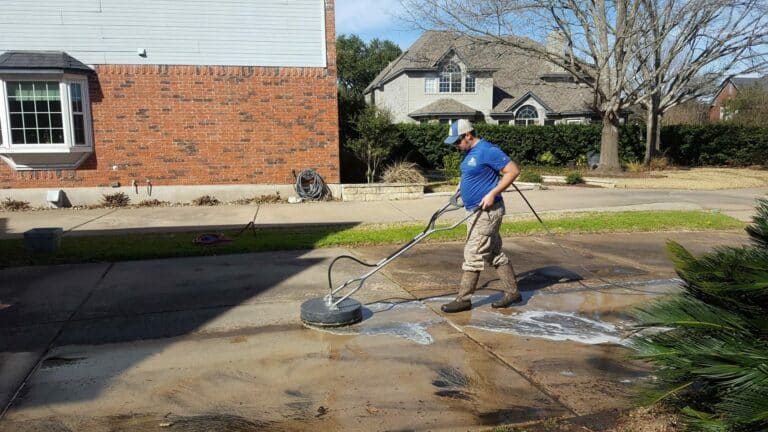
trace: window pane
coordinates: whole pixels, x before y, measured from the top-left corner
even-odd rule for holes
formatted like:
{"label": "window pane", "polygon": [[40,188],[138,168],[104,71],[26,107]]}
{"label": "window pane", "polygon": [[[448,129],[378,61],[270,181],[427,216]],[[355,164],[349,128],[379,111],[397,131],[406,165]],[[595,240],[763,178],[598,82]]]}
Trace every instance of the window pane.
{"label": "window pane", "polygon": [[37,144],[39,143],[37,131],[36,129],[25,129],[25,139],[27,144]]}
{"label": "window pane", "polygon": [[63,129],[51,129],[53,143],[58,144],[63,144],[64,142],[64,134]]}
{"label": "window pane", "polygon": [[48,144],[52,143],[51,138],[51,133],[50,129],[39,129],[39,142],[43,144]]}
{"label": "window pane", "polygon": [[72,104],[72,112],[82,112],[82,102],[81,89],[80,84],[76,83],[72,83],[70,86],[70,93]]}
{"label": "window pane", "polygon": [[57,128],[62,128],[62,120],[59,81],[9,81],[7,84],[11,126],[14,144],[37,144],[64,143],[63,139],[55,140],[57,134],[49,129],[52,125]]}
{"label": "window pane", "polygon": [[465,92],[471,92],[469,93],[475,92],[475,79],[473,76],[467,75],[465,79]]}
{"label": "window pane", "polygon": [[51,118],[51,127],[57,128],[61,128],[63,126],[62,115],[59,113],[51,113],[50,120]]}
{"label": "window pane", "polygon": [[43,114],[37,114],[37,126],[41,128],[47,128],[50,126],[49,115],[50,114],[45,113]]}
{"label": "window pane", "polygon": [[24,128],[27,129],[34,129],[37,127],[36,116],[35,114],[24,114],[23,116],[24,124]]}
{"label": "window pane", "polygon": [[14,98],[9,98],[8,102],[9,104],[9,111],[12,112],[21,112],[21,108],[22,108],[20,99]]}
{"label": "window pane", "polygon": [[12,132],[12,143],[15,144],[23,144],[25,143],[24,138],[24,130],[22,129],[13,129]]}
{"label": "window pane", "polygon": [[10,116],[11,124],[11,128],[14,128],[23,129],[23,125],[22,114],[11,114]]}
{"label": "window pane", "polygon": [[84,117],[82,114],[78,115],[77,114],[73,116],[74,143],[74,144],[78,145],[82,145],[86,144],[85,140],[84,123]]}

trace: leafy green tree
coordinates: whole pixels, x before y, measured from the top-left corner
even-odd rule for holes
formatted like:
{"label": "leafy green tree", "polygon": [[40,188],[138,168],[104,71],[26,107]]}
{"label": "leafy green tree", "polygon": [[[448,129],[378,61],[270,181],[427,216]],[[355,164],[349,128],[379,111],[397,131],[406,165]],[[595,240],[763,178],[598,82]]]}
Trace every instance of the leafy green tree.
{"label": "leafy green tree", "polygon": [[397,130],[392,122],[390,113],[372,106],[367,106],[352,120],[352,125],[359,138],[350,139],[346,143],[346,147],[353,152],[356,157],[366,165],[366,178],[368,183],[372,183],[375,179],[376,173],[382,161],[388,157],[392,150],[399,142]]}
{"label": "leafy green tree", "polygon": [[351,126],[351,120],[362,111],[365,105],[363,91],[387,65],[401,54],[401,49],[393,42],[386,40],[372,39],[367,45],[358,35],[340,35],[337,39],[336,49],[337,53],[337,70],[339,105],[340,135],[343,142],[354,135],[354,130]]}
{"label": "leafy green tree", "polygon": [[342,147],[342,181],[356,181],[363,177],[363,169],[356,161],[355,156],[349,153],[346,144],[349,140],[359,138],[352,124],[353,119],[361,113],[366,106],[362,92],[387,65],[401,54],[400,48],[393,42],[386,40],[373,39],[367,44],[359,37],[355,35],[340,35],[337,39],[336,49],[337,57],[337,77],[339,128],[339,134]]}
{"label": "leafy green tree", "polygon": [[665,400],[680,409],[691,431],[768,431],[768,199],[761,199],[758,204],[757,213],[747,231],[754,243],[740,247],[724,247],[696,258],[676,242],[667,243],[682,282],[683,292],[637,309],[634,313],[642,328],[657,330],[632,339],[640,358],[648,360],[656,366],[656,381],[651,393],[653,401]]}

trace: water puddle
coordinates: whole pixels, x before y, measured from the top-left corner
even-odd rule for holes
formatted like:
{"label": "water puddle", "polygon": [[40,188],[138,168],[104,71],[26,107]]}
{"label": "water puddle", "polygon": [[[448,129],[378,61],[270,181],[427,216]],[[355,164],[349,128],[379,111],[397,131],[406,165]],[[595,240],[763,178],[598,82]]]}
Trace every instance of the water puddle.
{"label": "water puddle", "polygon": [[616,344],[621,345],[625,343],[622,337],[620,328],[613,324],[583,317],[573,313],[533,310],[511,315],[482,311],[475,313],[467,326],[492,332],[512,334],[525,337],[532,337],[556,341],[572,341],[590,345],[599,344]]}
{"label": "water puddle", "polygon": [[[336,335],[352,336],[393,336],[402,338],[421,345],[428,345],[433,343],[434,339],[428,331],[429,326],[445,321],[441,318],[434,318],[423,303],[415,301],[408,301],[397,303],[373,303],[365,306],[364,319],[361,323],[352,326],[317,330]],[[423,319],[431,316],[431,319]]]}

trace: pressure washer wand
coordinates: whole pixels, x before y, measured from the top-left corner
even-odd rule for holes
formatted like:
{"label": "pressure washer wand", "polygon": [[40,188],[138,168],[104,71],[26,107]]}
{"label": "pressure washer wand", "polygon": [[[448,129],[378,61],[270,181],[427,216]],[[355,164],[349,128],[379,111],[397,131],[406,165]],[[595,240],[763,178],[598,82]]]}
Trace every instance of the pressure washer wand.
{"label": "pressure washer wand", "polygon": [[[479,210],[469,213],[463,218],[448,227],[436,228],[435,225],[438,219],[446,213],[462,208],[463,204],[459,203],[459,194],[455,193],[445,205],[433,214],[424,230],[392,254],[375,264],[369,264],[348,255],[337,256],[331,263],[328,270],[328,279],[330,292],[325,298],[326,303],[329,308],[337,307],[340,303],[362,288],[364,281],[380,270],[389,263],[407,251],[428,236],[436,232],[451,230],[464,223]],[[350,279],[334,289],[332,281],[332,269],[334,264],[340,259],[344,258],[352,260],[362,265],[374,268],[368,272],[356,278]],[[337,298],[333,296],[355,282],[358,282],[357,286],[341,297]]]}

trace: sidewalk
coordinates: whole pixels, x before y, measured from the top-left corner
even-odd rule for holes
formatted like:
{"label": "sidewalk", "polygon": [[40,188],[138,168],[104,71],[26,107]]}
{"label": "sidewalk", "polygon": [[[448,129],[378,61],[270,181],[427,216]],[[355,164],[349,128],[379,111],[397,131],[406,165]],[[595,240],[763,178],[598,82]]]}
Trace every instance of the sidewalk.
{"label": "sidewalk", "polygon": [[[353,202],[311,202],[296,204],[226,205],[211,207],[170,207],[80,210],[63,209],[22,212],[0,212],[0,238],[19,238],[27,230],[39,227],[62,227],[67,235],[115,234],[121,232],[155,232],[211,230],[243,227],[253,220],[257,226],[329,224],[357,224],[411,222],[425,223],[434,212],[446,203],[450,194],[427,194],[422,199],[397,201]],[[719,211],[748,222],[754,210],[755,199],[768,195],[768,188],[703,191],[665,190],[639,190],[563,187],[553,187],[547,190],[522,191],[541,216],[577,211],[699,210]],[[508,217],[532,216],[530,211],[515,190],[504,193]],[[445,221],[461,218],[462,212],[458,211],[445,216]]]}

